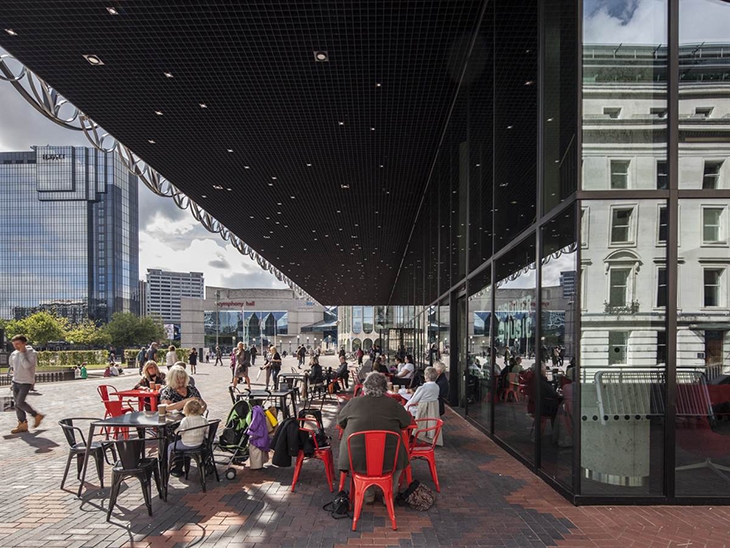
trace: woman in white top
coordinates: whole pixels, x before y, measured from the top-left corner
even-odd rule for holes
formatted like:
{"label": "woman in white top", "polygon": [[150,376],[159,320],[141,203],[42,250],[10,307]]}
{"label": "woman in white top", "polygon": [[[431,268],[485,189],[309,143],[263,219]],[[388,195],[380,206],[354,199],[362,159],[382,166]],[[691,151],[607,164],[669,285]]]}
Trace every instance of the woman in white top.
{"label": "woman in white top", "polygon": [[415,415],[419,403],[423,403],[438,402],[440,390],[439,387],[435,382],[438,376],[438,373],[434,367],[427,367],[424,371],[424,375],[425,383],[419,387],[411,398],[406,404],[406,409]]}
{"label": "woman in white top", "polygon": [[166,364],[168,368],[170,368],[175,365],[175,364],[178,360],[177,354],[175,346],[170,346],[166,355]]}

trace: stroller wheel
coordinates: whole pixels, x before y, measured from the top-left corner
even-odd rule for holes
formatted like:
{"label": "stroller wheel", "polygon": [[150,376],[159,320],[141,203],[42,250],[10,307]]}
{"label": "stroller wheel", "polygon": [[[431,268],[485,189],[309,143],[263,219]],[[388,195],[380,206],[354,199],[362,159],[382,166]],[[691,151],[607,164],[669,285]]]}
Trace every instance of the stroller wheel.
{"label": "stroller wheel", "polygon": [[228,468],[226,472],[226,477],[228,480],[232,480],[235,479],[236,475],[236,470],[233,468]]}

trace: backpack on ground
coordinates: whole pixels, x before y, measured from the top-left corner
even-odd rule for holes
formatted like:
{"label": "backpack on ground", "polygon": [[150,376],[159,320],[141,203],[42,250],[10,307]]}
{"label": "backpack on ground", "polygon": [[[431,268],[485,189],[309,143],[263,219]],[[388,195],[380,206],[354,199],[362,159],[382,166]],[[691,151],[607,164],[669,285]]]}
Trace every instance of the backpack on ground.
{"label": "backpack on ground", "polygon": [[397,499],[397,503],[401,506],[407,506],[418,511],[427,511],[434,504],[436,497],[433,491],[427,487],[421,484],[418,480],[414,480],[403,493],[398,494]]}
{"label": "backpack on ground", "polygon": [[333,501],[324,505],[323,509],[329,512],[334,519],[351,518],[350,509],[350,500],[347,491],[338,491],[335,495]]}

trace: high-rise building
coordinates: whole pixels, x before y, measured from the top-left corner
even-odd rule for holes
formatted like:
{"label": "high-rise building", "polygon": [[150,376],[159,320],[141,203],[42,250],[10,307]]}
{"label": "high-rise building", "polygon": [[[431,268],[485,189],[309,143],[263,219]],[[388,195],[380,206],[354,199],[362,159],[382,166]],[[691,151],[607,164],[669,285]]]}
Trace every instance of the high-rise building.
{"label": "high-rise building", "polygon": [[0,319],[19,319],[40,310],[50,311],[76,322],[87,318],[104,323],[117,311],[138,313],[137,285],[138,275],[138,181],[126,170],[117,155],[83,147],[37,146],[32,151],[0,153],[0,244]]}
{"label": "high-rise building", "polygon": [[147,284],[146,280],[139,280],[138,284],[138,288],[139,302],[140,303],[139,310],[139,316],[146,316],[147,306]]}
{"label": "high-rise building", "polygon": [[146,309],[144,314],[158,316],[162,319],[164,324],[175,324],[179,326],[181,319],[181,298],[188,297],[202,299],[204,295],[204,277],[202,273],[196,272],[173,272],[156,269],[147,269],[146,292]]}

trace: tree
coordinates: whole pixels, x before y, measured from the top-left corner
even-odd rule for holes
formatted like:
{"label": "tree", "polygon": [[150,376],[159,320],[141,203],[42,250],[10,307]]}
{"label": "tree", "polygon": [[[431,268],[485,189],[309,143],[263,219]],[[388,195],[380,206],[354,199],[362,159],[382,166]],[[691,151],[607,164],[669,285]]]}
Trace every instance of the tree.
{"label": "tree", "polygon": [[58,341],[65,340],[69,325],[66,318],[56,316],[47,312],[38,312],[20,320],[13,320],[7,323],[6,328],[8,339],[16,335],[23,334],[28,338],[30,343],[39,347],[45,347],[49,341]]}
{"label": "tree", "polygon": [[97,327],[95,323],[87,319],[85,322],[72,326],[67,333],[67,340],[76,344],[99,348],[108,346],[111,342],[111,338],[107,331],[101,328]]}
{"label": "tree", "polygon": [[118,312],[113,315],[111,320],[106,327],[106,332],[109,336],[113,345],[119,347],[126,348],[146,344],[152,341],[156,341],[164,339],[165,335],[164,329],[161,323],[150,317],[139,318],[133,314],[129,313]]}

